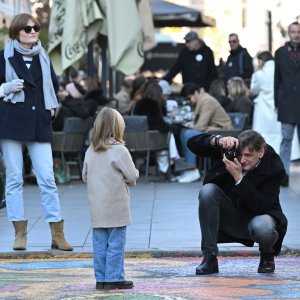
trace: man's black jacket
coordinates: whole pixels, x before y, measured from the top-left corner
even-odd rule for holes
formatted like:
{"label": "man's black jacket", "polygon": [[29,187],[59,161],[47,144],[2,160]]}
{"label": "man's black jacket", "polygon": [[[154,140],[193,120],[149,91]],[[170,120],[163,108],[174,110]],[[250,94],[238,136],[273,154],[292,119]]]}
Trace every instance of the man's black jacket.
{"label": "man's black jacket", "polygon": [[[280,186],[285,174],[285,170],[282,161],[276,152],[268,145],[264,155],[259,164],[255,169],[247,173],[239,184],[235,186],[235,181],[226,169],[224,164],[221,159],[222,155],[220,149],[215,148],[210,145],[210,141],[211,135],[207,134],[200,134],[189,139],[187,143],[189,149],[194,153],[203,157],[209,157],[216,159],[213,167],[206,174],[203,184],[213,183],[219,186],[234,203],[239,211],[241,217],[250,219],[255,216],[260,215],[267,214],[273,217],[277,222],[277,229],[279,234],[279,238],[274,247],[275,255],[278,255],[281,249],[283,239],[286,233],[287,227],[287,220],[282,211],[279,200]],[[249,240],[237,240],[234,238],[226,235],[220,231],[218,242],[239,242],[249,246],[253,246],[253,241]]]}
{"label": "man's black jacket", "polygon": [[180,71],[182,75],[182,79],[183,83],[194,83],[205,89],[205,91],[208,91],[212,81],[217,78],[217,74],[216,67],[214,61],[214,56],[212,51],[202,40],[202,47],[197,51],[189,51],[186,46],[181,50],[176,61],[169,71],[164,77],[165,80],[170,81],[174,78]]}
{"label": "man's black jacket", "polygon": [[252,60],[252,58],[248,52],[246,48],[240,46],[236,49],[230,51],[230,55],[228,56],[224,70],[224,78],[226,83],[230,78],[237,76],[241,77],[244,79],[251,79],[254,70]]}

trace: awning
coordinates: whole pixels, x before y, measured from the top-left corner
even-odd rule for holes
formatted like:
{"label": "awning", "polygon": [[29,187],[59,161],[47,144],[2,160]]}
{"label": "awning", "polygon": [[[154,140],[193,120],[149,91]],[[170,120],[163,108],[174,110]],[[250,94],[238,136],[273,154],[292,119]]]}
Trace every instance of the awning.
{"label": "awning", "polygon": [[215,26],[217,21],[213,18],[206,16],[198,10],[161,0],[152,0],[152,8],[154,24],[155,28],[168,27],[184,27],[182,26],[191,27],[200,27]]}

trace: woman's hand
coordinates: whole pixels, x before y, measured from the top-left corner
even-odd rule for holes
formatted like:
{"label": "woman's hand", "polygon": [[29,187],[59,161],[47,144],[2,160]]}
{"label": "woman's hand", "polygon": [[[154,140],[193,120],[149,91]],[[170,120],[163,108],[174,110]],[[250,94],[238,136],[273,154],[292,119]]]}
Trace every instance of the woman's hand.
{"label": "woman's hand", "polygon": [[3,90],[5,95],[10,95],[8,94],[18,92],[23,89],[24,85],[24,80],[22,79],[15,79],[9,82],[5,83],[2,84]]}

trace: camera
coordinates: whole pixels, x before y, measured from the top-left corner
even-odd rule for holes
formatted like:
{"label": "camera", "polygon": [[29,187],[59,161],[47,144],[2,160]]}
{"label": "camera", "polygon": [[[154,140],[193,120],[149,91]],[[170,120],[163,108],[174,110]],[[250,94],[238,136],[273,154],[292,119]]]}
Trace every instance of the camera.
{"label": "camera", "polygon": [[229,149],[224,149],[223,152],[224,153],[226,158],[229,160],[233,161],[235,160],[233,159],[238,157],[238,153],[237,148],[233,148]]}

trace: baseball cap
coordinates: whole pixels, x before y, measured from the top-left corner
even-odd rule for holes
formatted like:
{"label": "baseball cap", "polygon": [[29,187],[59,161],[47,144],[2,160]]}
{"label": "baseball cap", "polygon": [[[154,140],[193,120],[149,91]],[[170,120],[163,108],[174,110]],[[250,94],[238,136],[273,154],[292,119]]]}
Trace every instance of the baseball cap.
{"label": "baseball cap", "polygon": [[197,33],[193,31],[192,31],[188,33],[187,33],[185,37],[183,38],[187,41],[185,42],[189,42],[193,40],[199,39],[199,37]]}

